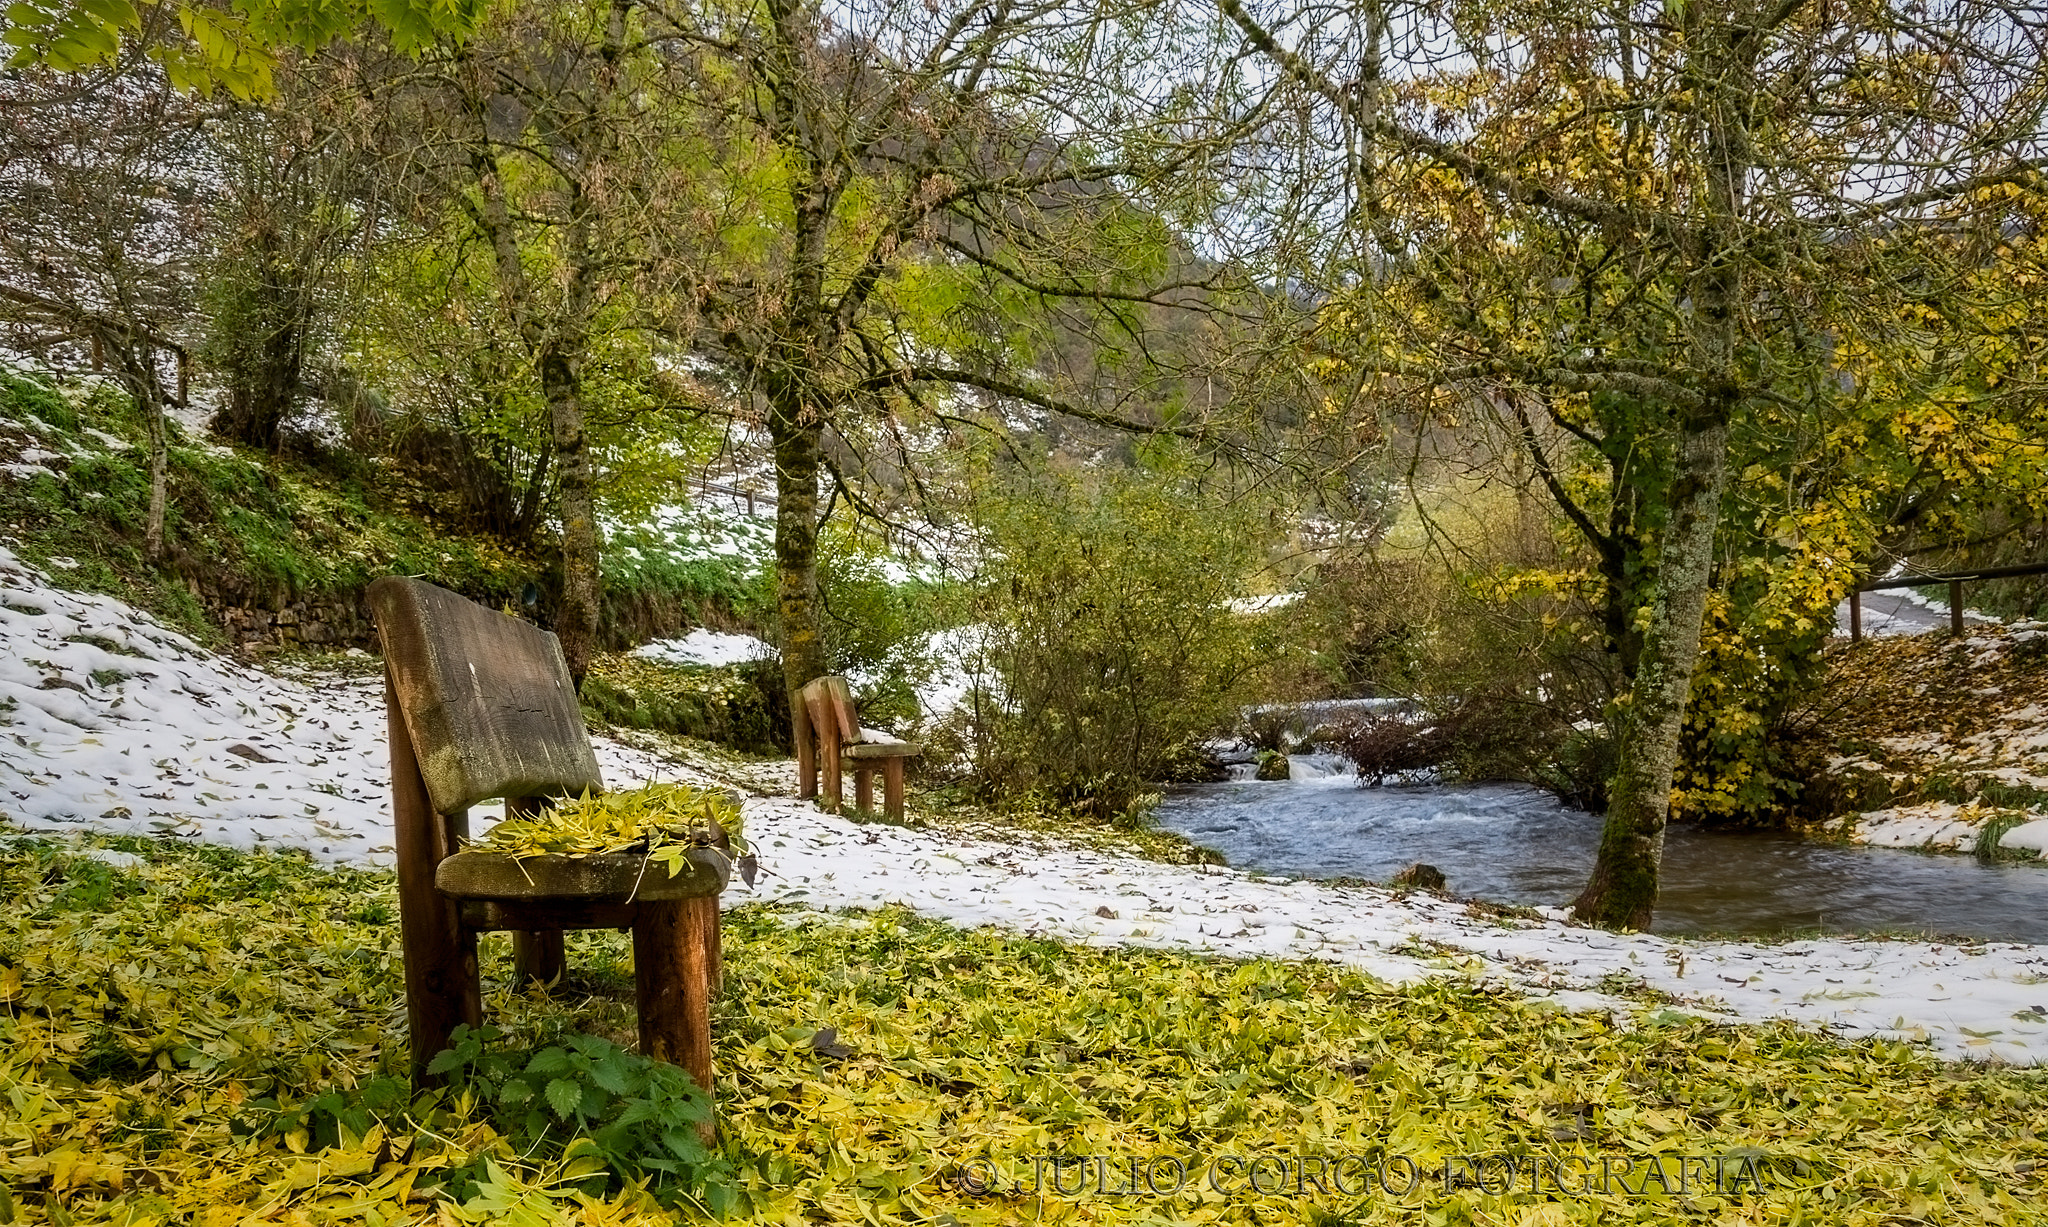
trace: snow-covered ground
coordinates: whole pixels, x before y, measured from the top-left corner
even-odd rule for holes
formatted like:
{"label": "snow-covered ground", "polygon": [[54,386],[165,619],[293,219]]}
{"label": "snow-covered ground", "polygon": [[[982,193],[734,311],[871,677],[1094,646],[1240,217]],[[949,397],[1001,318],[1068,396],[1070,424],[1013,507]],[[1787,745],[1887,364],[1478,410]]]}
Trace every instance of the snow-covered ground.
{"label": "snow-covered ground", "polygon": [[[1885,589],[1860,594],[1862,631],[1866,636],[1913,635],[1948,629],[1952,623],[1947,602],[1929,598],[1914,589]],[[1846,599],[1838,604],[1836,611],[1837,633],[1847,636],[1851,629],[1850,602]],[[1965,625],[1995,625],[1997,620],[1965,608],[1964,615]]]}
{"label": "snow-covered ground", "polygon": [[[1552,920],[1502,920],[1445,898],[1268,878],[1223,868],[1174,866],[1063,845],[856,824],[779,795],[747,802],[747,834],[766,871],[752,890],[735,884],[728,901],[772,900],[815,910],[901,905],[962,925],[991,925],[1095,945],[1131,944],[1344,963],[1397,983],[1435,975],[1469,975],[1574,1009],[1610,1009],[1626,1020],[1637,1007],[1611,994],[1638,982],[1681,998],[1692,1011],[1733,1019],[1787,1018],[1844,1032],[1926,1039],[1941,1053],[2033,1063],[2048,1060],[2048,948],[1822,940],[1773,945],[1609,934]],[[21,829],[155,834],[244,846],[297,847],[329,862],[390,863],[381,685],[374,679],[308,681],[270,676],[221,660],[116,601],[63,591],[0,547],[0,813]],[[697,775],[640,748],[598,738],[599,758],[612,785]]]}
{"label": "snow-covered ground", "polygon": [[772,507],[767,514],[754,514],[713,503],[657,506],[639,523],[606,523],[603,527],[617,565],[630,569],[653,557],[666,563],[729,560],[748,570],[772,557],[773,528]]}
{"label": "snow-covered ground", "polygon": [[[1858,814],[1841,832],[1860,843],[1971,853],[1988,822],[2021,821],[1999,840],[2003,849],[2042,851],[2048,847],[2048,811],[2038,799],[2048,791],[2048,673],[2041,664],[2048,623],[2017,621],[1976,625],[1963,638],[1869,644],[1842,666],[1836,689],[1852,700],[1871,700],[1857,710],[1846,751],[1828,759],[1829,773],[1883,777],[1897,803]],[[1974,800],[1962,802],[1927,797],[1920,791],[1927,780],[1957,781]]]}
{"label": "snow-covered ground", "polygon": [[[1976,853],[1979,840],[1988,820],[2006,815],[2007,810],[1979,803],[1955,803],[1934,800],[1858,813],[1850,833],[1852,841],[1876,846],[1967,853]],[[2031,851],[2048,856],[2048,818],[2038,818],[2004,830],[1998,847],[2013,851]]]}
{"label": "snow-covered ground", "polygon": [[778,654],[773,646],[752,635],[716,631],[697,627],[681,637],[650,642],[634,650],[635,655],[666,664],[720,666],[775,658]]}

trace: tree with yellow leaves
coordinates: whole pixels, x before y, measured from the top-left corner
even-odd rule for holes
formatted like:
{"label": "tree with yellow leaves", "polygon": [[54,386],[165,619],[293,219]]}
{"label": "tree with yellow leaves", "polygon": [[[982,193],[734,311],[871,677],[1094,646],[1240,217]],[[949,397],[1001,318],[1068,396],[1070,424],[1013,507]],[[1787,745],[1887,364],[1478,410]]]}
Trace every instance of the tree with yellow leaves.
{"label": "tree with yellow leaves", "polygon": [[[1326,330],[1314,340],[1367,400],[1442,395],[1499,413],[1515,426],[1541,480],[1596,553],[1610,590],[1609,636],[1630,667],[1605,834],[1577,914],[1607,927],[1645,927],[1655,906],[1663,836],[1720,555],[1731,458],[1771,429],[1821,430],[1890,379],[1903,388],[1928,364],[1901,327],[1913,303],[1959,303],[1988,236],[2011,222],[2007,191],[2040,191],[2044,135],[2040,37],[2021,4],[1974,0],[1930,8],[1878,1],[1736,0],[1732,3],[1482,4],[1361,0],[1326,6],[1217,0],[1219,14],[1269,76],[1274,143],[1317,189],[1274,193],[1294,234],[1319,226],[1324,242],[1296,241],[1292,276],[1323,287]],[[1608,470],[1598,504],[1568,479],[1572,457],[1597,457]],[[1853,534],[1813,558],[1845,582],[1863,560],[1834,552],[1868,547]],[[1947,334],[1967,330],[1966,312],[1937,307]]]}

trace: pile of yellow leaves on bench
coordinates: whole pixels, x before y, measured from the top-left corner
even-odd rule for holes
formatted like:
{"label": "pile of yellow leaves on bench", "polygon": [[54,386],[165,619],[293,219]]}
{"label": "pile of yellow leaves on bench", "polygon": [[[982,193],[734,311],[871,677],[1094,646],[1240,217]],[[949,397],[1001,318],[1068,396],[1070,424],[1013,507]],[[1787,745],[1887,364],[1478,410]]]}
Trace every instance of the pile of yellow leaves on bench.
{"label": "pile of yellow leaves on bench", "polygon": [[656,783],[637,789],[563,799],[535,814],[509,816],[495,825],[474,848],[522,858],[544,855],[579,857],[639,852],[679,873],[681,860],[691,848],[716,847],[733,855],[743,851],[740,808],[734,793],[679,783]]}

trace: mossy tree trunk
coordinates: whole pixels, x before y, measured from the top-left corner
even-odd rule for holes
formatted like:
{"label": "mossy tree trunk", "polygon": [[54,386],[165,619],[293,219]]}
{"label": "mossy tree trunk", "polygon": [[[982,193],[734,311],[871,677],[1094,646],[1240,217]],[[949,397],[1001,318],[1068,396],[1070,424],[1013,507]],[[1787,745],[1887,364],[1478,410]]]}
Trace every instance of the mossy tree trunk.
{"label": "mossy tree trunk", "polygon": [[1704,406],[1678,415],[1673,480],[1650,605],[1650,621],[1635,663],[1601,843],[1589,882],[1573,905],[1577,918],[1608,928],[1647,929],[1658,898],[1663,842],[1684,721],[1699,653],[1728,462],[1730,420],[1740,399],[1736,359],[1744,294],[1742,238],[1748,176],[1754,164],[1749,134],[1761,33],[1757,26],[1721,22],[1694,9],[1686,19],[1685,32],[1702,85],[1704,150],[1698,162],[1706,191],[1692,289],[1694,363],[1706,393]]}
{"label": "mossy tree trunk", "polygon": [[555,625],[571,675],[579,689],[588,671],[598,628],[601,589],[600,544],[596,521],[594,472],[588,449],[578,347],[570,346],[545,350],[540,363],[543,392],[549,408],[554,456],[557,467],[563,574],[562,604]]}
{"label": "mossy tree trunk", "polygon": [[277,223],[257,206],[239,234],[241,251],[222,275],[241,281],[221,291],[223,302],[216,309],[210,348],[219,360],[228,385],[227,396],[208,426],[215,435],[268,452],[280,450],[282,427],[300,390],[311,301],[305,268],[286,249]]}
{"label": "mossy tree trunk", "polygon": [[168,503],[168,424],[166,420],[167,391],[158,368],[158,347],[155,339],[120,323],[91,316],[90,331],[97,352],[112,359],[117,380],[130,397],[143,420],[148,448],[149,498],[144,521],[144,554],[152,565],[160,565],[167,557],[166,526]]}
{"label": "mossy tree trunk", "polygon": [[154,349],[145,343],[140,348],[139,360],[143,369],[131,386],[147,427],[149,447],[149,474],[150,492],[145,525],[145,554],[151,564],[162,564],[166,555],[166,527],[168,492],[168,444],[163,391],[155,365],[156,359]]}
{"label": "mossy tree trunk", "polygon": [[792,697],[804,684],[827,673],[817,568],[819,452],[822,423],[798,404],[771,407],[770,430],[776,466],[777,506],[774,548],[777,572],[777,609],[785,684]]}
{"label": "mossy tree trunk", "polygon": [[[574,682],[581,687],[597,642],[602,590],[602,548],[596,513],[597,474],[589,446],[585,375],[604,282],[616,273],[598,235],[609,198],[621,140],[614,111],[622,92],[620,62],[626,51],[631,0],[611,0],[589,72],[575,87],[553,95],[560,111],[528,120],[574,153],[548,161],[555,212],[538,222],[531,202],[510,199],[517,176],[502,162],[493,108],[502,102],[499,79],[479,55],[468,56],[468,104],[473,131],[469,166],[478,202],[467,209],[491,245],[497,295],[533,361],[546,407],[557,494],[563,581],[562,600],[554,624]],[[529,260],[549,230],[556,245],[549,283],[530,272]]]}
{"label": "mossy tree trunk", "polygon": [[1658,896],[1664,836],[1683,723],[1700,646],[1706,599],[1713,568],[1713,545],[1724,487],[1729,427],[1725,415],[1708,414],[1682,424],[1672,514],[1661,543],[1649,625],[1641,643],[1619,743],[1617,769],[1610,786],[1609,806],[1592,876],[1574,905],[1577,918],[1608,928],[1648,928]]}

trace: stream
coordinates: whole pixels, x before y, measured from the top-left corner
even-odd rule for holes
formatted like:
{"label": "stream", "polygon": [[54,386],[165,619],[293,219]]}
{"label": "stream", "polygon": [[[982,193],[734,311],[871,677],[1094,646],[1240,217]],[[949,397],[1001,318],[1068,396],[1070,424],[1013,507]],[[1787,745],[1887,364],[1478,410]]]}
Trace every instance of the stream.
{"label": "stream", "polygon": [[[1294,759],[1298,779],[1273,782],[1238,781],[1172,788],[1158,810],[1159,825],[1222,853],[1238,868],[1296,876],[1384,881],[1412,862],[1423,861],[1443,870],[1453,895],[1521,905],[1562,907],[1584,886],[1597,847],[1601,818],[1563,805],[1542,790],[1516,784],[1361,786],[1335,755],[1301,755]],[[2048,943],[2048,866],[1988,865],[1966,856],[1812,842],[1782,833],[1709,831],[1674,825],[1667,833],[1662,889],[1652,931],[1668,934],[1766,936],[1796,932],[1871,933]]]}

